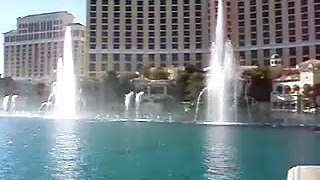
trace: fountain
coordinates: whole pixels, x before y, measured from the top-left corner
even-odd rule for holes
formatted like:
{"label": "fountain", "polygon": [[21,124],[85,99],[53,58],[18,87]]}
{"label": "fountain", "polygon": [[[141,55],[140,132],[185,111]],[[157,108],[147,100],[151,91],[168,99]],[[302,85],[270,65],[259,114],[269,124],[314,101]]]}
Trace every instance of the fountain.
{"label": "fountain", "polygon": [[16,110],[16,99],[20,96],[16,95],[12,95],[11,100],[11,112],[15,112]]}
{"label": "fountain", "polygon": [[[218,123],[223,123],[231,120],[234,121],[236,114],[236,107],[232,104],[236,103],[237,96],[235,87],[238,77],[237,78],[236,68],[233,55],[233,49],[232,45],[230,41],[225,41],[224,25],[223,8],[223,4],[222,0],[218,0],[218,11],[216,28],[215,43],[212,43],[211,50],[210,70],[207,79],[208,94],[207,115],[207,121]],[[235,117],[229,116],[231,115]]]}
{"label": "fountain", "polygon": [[3,111],[8,112],[9,110],[9,105],[10,95],[8,95],[4,97],[3,102]]}
{"label": "fountain", "polygon": [[208,88],[206,86],[205,89],[204,87],[200,93],[199,93],[196,104],[195,115],[194,121],[196,121],[199,119],[198,115],[199,117],[199,112],[200,108],[201,98],[203,95],[205,91],[207,91]]}
{"label": "fountain", "polygon": [[125,112],[127,117],[129,117],[129,112],[132,101],[134,94],[134,93],[132,90],[131,92],[125,95],[125,103],[124,101],[125,105]]}
{"label": "fountain", "polygon": [[44,109],[45,106],[45,113],[50,113],[54,118],[65,119],[76,119],[76,85],[75,80],[76,82],[74,71],[74,65],[72,51],[72,41],[71,28],[66,26],[64,45],[64,54],[63,59],[61,58],[58,59],[56,73],[56,81],[52,85],[52,89],[47,101],[41,105],[40,109]]}
{"label": "fountain", "polygon": [[142,91],[138,93],[137,93],[135,97],[135,103],[136,113],[136,117],[138,117],[140,112],[140,109],[142,98],[144,94],[144,92]]}

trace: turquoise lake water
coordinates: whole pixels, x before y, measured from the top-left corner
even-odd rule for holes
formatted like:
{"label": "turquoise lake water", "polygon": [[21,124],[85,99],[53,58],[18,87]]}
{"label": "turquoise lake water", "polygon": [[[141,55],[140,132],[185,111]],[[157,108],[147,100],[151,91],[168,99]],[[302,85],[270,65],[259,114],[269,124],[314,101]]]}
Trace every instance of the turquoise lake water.
{"label": "turquoise lake water", "polygon": [[287,171],[291,167],[298,164],[320,164],[320,134],[312,131],[287,129],[276,129],[257,127],[225,127],[172,123],[103,122],[82,120],[78,121],[67,121],[32,119],[11,119],[1,118],[0,123],[0,179],[104,179],[127,180],[162,180],[166,179],[189,180],[204,180],[208,179],[225,180],[241,179],[246,180],[285,180]]}

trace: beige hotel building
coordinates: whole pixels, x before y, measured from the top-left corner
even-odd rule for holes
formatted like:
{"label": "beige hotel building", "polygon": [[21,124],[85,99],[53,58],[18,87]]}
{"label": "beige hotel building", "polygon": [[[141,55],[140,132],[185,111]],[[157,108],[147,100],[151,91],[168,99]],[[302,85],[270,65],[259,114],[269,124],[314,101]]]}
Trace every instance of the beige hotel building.
{"label": "beige hotel building", "polygon": [[210,2],[206,0],[87,0],[87,25],[88,31],[89,61],[89,75],[92,77],[100,77],[106,71],[112,70],[123,73],[134,72],[139,71],[143,66],[166,67],[172,67],[183,66],[190,63],[202,68],[206,63],[209,52],[210,42]]}
{"label": "beige hotel building", "polygon": [[269,59],[272,54],[279,54],[283,61],[284,66],[289,67],[289,66],[293,67],[302,62],[311,59],[316,59],[320,60],[320,0],[232,0],[231,5],[235,11],[233,12],[233,16],[236,17],[232,22],[233,29],[232,38],[235,49],[237,51],[236,58],[241,60],[241,65],[269,65]]}
{"label": "beige hotel building", "polygon": [[87,76],[87,72],[86,37],[86,27],[77,23],[73,23],[74,17],[73,15],[67,12],[51,12],[53,13],[48,13],[25,16],[17,19],[17,29],[4,33],[4,76],[10,76],[15,79],[25,79],[42,80],[46,83],[54,77],[54,69],[56,69],[58,58],[63,56],[64,36],[65,26],[71,26],[73,42],[73,53],[75,64],[75,71],[78,76]]}
{"label": "beige hotel building", "polygon": [[[214,40],[217,6],[217,0],[87,0],[87,18],[89,57],[89,75],[97,78],[107,70],[114,70],[118,72],[136,72],[144,66],[169,67],[181,66],[190,63],[200,67],[208,66],[210,47],[210,42]],[[231,40],[234,46],[236,59],[240,61],[240,65],[269,65],[271,54],[279,54],[282,58],[285,66],[292,66],[309,59],[320,59],[320,0],[223,0],[226,36]]]}

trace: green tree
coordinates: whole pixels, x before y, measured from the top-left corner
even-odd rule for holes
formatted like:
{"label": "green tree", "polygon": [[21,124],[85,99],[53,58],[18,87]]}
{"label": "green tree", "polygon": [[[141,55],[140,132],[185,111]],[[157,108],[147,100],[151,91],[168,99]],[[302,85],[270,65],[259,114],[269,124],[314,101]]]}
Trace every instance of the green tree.
{"label": "green tree", "polygon": [[37,93],[40,97],[44,97],[43,96],[45,93],[46,85],[43,83],[37,83],[35,89],[36,87],[36,91]]}
{"label": "green tree", "polygon": [[164,80],[168,79],[169,75],[169,74],[165,69],[161,68],[155,68],[157,69],[152,69],[150,72],[150,79],[157,80]]}
{"label": "green tree", "polygon": [[143,66],[145,67],[141,67],[143,68],[139,71],[140,75],[142,75],[147,78],[150,78],[150,66]]}
{"label": "green tree", "polygon": [[267,78],[267,79],[271,77],[271,75],[270,68],[266,66],[262,66],[257,68],[245,70],[242,74],[243,77],[257,77],[261,78],[259,77]]}
{"label": "green tree", "polygon": [[191,74],[196,72],[200,73],[204,73],[202,69],[197,68],[195,65],[191,64],[187,64],[185,67],[185,72]]}
{"label": "green tree", "polygon": [[254,69],[245,70],[242,75],[242,77],[251,79],[252,81],[251,86],[249,90],[248,95],[256,99],[257,100],[265,101],[269,101],[270,99],[270,94],[272,90],[272,84],[270,68],[266,66],[262,66]]}
{"label": "green tree", "polygon": [[135,78],[137,76],[134,74],[126,74],[128,75],[124,75],[121,77],[120,75],[120,79],[116,89],[117,89],[117,93],[118,99],[122,99],[125,95],[125,94],[129,93],[129,92],[134,90],[134,87],[132,83],[131,84],[131,79]]}
{"label": "green tree", "polygon": [[176,86],[175,99],[176,97],[177,101],[181,101],[186,100],[186,96],[188,93],[187,89],[189,77],[190,77],[190,74],[183,71],[181,72],[179,72],[177,77],[176,80]]}
{"label": "green tree", "polygon": [[187,97],[188,97],[189,100],[193,100],[197,99],[198,96],[201,91],[204,87],[204,78],[203,74],[196,72],[195,72],[191,74],[187,82],[188,83],[187,87],[187,91],[189,92]]}

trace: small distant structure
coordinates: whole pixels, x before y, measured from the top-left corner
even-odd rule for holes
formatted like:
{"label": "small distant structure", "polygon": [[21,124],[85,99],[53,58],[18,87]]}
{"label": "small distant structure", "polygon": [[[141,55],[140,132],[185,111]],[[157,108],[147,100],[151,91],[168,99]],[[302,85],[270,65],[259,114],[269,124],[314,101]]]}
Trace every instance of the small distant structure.
{"label": "small distant structure", "polygon": [[174,89],[174,82],[171,80],[152,80],[142,77],[138,78],[136,78],[132,80],[132,81],[134,85],[138,90],[146,92],[149,96],[152,94],[162,94],[167,95],[169,89]]}
{"label": "small distant structure", "polygon": [[274,65],[271,67],[272,81],[271,106],[272,111],[302,112],[315,112],[317,107],[320,106],[320,95],[319,91],[320,85],[320,61],[318,60],[312,59],[301,63],[294,68],[283,68],[280,62],[281,62],[277,56],[273,56],[270,60],[270,65]]}
{"label": "small distant structure", "polygon": [[270,59],[270,67],[276,67],[279,66],[277,67],[282,67],[282,58],[278,55],[280,54],[273,54]]}

